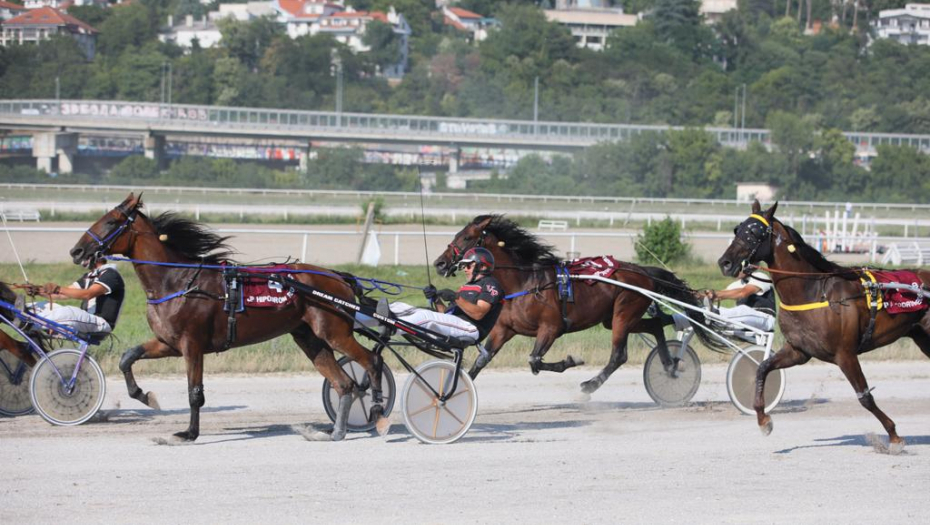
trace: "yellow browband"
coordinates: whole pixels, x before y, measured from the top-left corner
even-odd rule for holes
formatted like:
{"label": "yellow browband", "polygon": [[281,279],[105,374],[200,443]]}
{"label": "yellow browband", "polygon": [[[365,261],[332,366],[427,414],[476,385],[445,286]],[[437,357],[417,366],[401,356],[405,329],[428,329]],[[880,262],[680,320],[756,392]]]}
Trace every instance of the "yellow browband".
{"label": "yellow browband", "polygon": [[748,218],[753,218],[763,223],[766,227],[770,227],[769,221],[760,215],[756,214],[751,214]]}

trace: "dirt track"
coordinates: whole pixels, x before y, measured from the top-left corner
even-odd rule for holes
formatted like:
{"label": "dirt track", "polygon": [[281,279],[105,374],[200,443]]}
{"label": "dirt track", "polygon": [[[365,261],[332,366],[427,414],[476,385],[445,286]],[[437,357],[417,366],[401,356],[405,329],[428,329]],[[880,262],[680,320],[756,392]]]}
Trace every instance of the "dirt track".
{"label": "dirt track", "polygon": [[[423,446],[405,432],[399,412],[386,439],[354,434],[344,443],[307,443],[291,426],[323,423],[319,376],[211,377],[208,366],[202,436],[194,445],[160,446],[153,442],[185,427],[188,414],[184,379],[139,379],[143,387],[159,393],[164,410],[156,413],[127,398],[122,382],[110,380],[104,410],[108,420],[72,428],[52,427],[36,416],[0,419],[0,445],[3,455],[0,495],[4,523],[47,523],[64,519],[78,523],[651,523],[854,523],[925,522],[927,475],[930,470],[930,361],[864,364],[878,404],[895,420],[909,444],[901,456],[876,453],[866,435],[873,432],[885,439],[879,423],[860,406],[836,366],[809,365],[789,371],[785,399],[774,414],[775,430],[769,438],[761,437],[752,418],[741,415],[727,402],[723,366],[705,366],[703,382],[691,407],[661,410],[652,404],[644,390],[639,366],[621,370],[589,401],[581,401],[576,385],[594,374],[591,369],[534,377],[525,370],[487,373],[478,379],[479,413],[473,429],[459,443],[443,446]],[[398,374],[398,387],[407,376]]]}

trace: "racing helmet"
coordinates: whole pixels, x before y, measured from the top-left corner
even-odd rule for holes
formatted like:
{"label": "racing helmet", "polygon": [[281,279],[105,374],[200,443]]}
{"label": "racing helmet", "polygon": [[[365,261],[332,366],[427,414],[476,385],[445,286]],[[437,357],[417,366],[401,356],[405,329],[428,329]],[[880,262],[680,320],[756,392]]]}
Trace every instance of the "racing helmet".
{"label": "racing helmet", "polygon": [[490,251],[481,247],[475,247],[466,251],[463,257],[459,262],[459,266],[471,262],[475,262],[475,274],[487,274],[493,271],[495,266],[494,257]]}

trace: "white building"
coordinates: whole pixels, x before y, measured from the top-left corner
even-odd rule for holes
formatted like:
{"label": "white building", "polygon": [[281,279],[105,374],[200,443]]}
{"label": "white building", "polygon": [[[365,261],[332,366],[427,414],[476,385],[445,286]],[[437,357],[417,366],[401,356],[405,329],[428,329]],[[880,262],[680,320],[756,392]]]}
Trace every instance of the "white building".
{"label": "white building", "polygon": [[56,9],[65,10],[69,7],[74,6],[80,6],[99,5],[105,8],[108,4],[108,0],[25,0],[22,5],[27,9],[36,9],[42,7],[51,7]]}
{"label": "white building", "polygon": [[96,35],[98,31],[87,24],[65,13],[49,7],[44,7],[31,10],[0,23],[0,46],[36,44],[40,41],[49,39],[55,35],[67,35],[75,39],[88,60],[92,60],[95,54]]}
{"label": "white building", "polygon": [[906,45],[912,44],[923,45],[930,45],[930,4],[907,4],[904,9],[880,10],[878,19],[870,22],[875,38],[892,39]]}
{"label": "white building", "polygon": [[591,9],[568,9],[546,10],[545,14],[548,20],[566,27],[570,30],[578,46],[595,50],[603,50],[606,45],[607,36],[616,29],[635,26],[639,19],[637,15],[624,14],[622,9]]}
{"label": "white building", "polygon": [[10,19],[26,12],[26,8],[20,5],[0,0],[0,22]]}
{"label": "white building", "polygon": [[487,38],[488,30],[499,25],[498,21],[464,9],[456,7],[442,6],[443,24],[463,32],[470,33],[471,41],[476,43],[482,41]]}
{"label": "white building", "polygon": [[173,16],[169,15],[167,27],[163,28],[158,37],[161,42],[168,43],[173,43],[188,50],[192,48],[195,39],[200,48],[208,48],[217,45],[223,37],[215,21],[206,16],[200,19],[196,19],[191,15],[187,15],[183,23],[178,25],[174,24]]}
{"label": "white building", "polygon": [[706,23],[712,24],[718,22],[722,17],[724,13],[738,9],[737,0],[702,0],[701,3],[700,12],[704,17]]}

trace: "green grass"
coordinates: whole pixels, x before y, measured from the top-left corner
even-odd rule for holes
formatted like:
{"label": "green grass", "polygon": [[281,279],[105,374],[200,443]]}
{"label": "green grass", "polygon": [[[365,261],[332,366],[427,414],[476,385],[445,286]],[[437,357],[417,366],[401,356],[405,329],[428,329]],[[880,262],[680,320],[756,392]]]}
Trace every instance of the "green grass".
{"label": "green grass", "polygon": [[[313,371],[312,365],[288,336],[267,342],[208,356],[206,362],[206,371],[244,374]],[[127,287],[127,295],[119,323],[110,341],[94,350],[93,354],[108,374],[118,374],[118,361],[124,350],[153,338],[145,317],[145,297],[131,267],[119,262]],[[602,367],[608,359],[610,346],[610,331],[596,326],[586,331],[567,335],[558,340],[547,355],[547,361],[557,361],[569,354],[582,358],[591,366]],[[427,282],[425,266],[385,266],[377,268],[345,265],[337,268],[361,276],[422,287]],[[27,269],[32,283],[44,283],[50,281],[62,284],[73,282],[82,272],[81,268],[68,264],[32,264]],[[533,339],[517,336],[501,351],[490,366],[494,368],[524,368],[533,346]],[[695,288],[724,288],[730,280],[721,276],[715,266],[703,265],[672,269]],[[866,360],[922,359],[922,352],[908,339],[865,355]],[[141,374],[184,374],[184,361],[180,359],[163,359],[156,361],[142,361],[135,368]],[[630,338],[630,365],[642,365],[651,348],[635,335]],[[695,341],[693,345],[704,363],[721,363],[729,360],[729,355],[711,352]],[[17,265],[0,265],[0,282],[23,282]],[[418,305],[426,305],[418,290],[407,290],[403,295],[390,298]],[[402,355],[414,364],[431,358],[412,349],[405,349]],[[460,278],[443,279],[432,273],[432,281],[438,287],[457,287]],[[400,366],[390,354],[387,361],[393,369],[399,370]],[[780,333],[776,338],[776,349],[781,343]],[[468,358],[475,358],[470,350]],[[668,336],[674,336],[669,328]]]}

